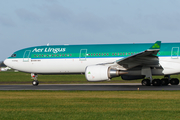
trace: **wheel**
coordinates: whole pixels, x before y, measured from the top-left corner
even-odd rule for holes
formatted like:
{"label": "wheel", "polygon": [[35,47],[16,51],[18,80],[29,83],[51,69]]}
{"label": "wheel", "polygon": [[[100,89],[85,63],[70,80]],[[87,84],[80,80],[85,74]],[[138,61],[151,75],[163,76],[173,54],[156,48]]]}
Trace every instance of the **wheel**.
{"label": "wheel", "polygon": [[32,83],[33,86],[38,86],[39,82],[38,80],[33,80]]}
{"label": "wheel", "polygon": [[161,81],[162,85],[167,86],[169,84],[169,80],[165,78],[161,79]]}
{"label": "wheel", "polygon": [[152,82],[153,86],[160,86],[161,84],[161,80],[159,79],[154,79]]}
{"label": "wheel", "polygon": [[148,79],[143,79],[145,80],[141,80],[143,81],[141,82],[143,86],[150,86],[150,80]]}
{"label": "wheel", "polygon": [[170,84],[173,85],[178,85],[179,83],[179,79],[175,78],[173,78],[170,80]]}

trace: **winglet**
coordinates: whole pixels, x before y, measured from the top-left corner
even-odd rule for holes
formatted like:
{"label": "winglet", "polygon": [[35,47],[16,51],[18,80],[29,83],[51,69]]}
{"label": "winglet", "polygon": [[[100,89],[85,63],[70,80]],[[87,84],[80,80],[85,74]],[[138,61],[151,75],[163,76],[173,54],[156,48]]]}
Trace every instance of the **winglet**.
{"label": "winglet", "polygon": [[161,41],[155,41],[157,42],[153,44],[148,50],[160,50],[161,45]]}

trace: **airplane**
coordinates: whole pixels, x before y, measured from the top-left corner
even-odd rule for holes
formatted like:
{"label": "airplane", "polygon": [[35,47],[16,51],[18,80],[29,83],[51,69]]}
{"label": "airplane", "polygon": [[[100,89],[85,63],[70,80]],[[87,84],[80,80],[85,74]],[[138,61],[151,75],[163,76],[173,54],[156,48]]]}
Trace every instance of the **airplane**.
{"label": "airplane", "polygon": [[11,69],[12,68],[6,67],[4,68],[0,68],[0,71],[7,71]]}
{"label": "airplane", "polygon": [[[39,82],[37,79],[38,74],[81,74],[83,73],[88,81],[106,81],[110,80],[115,77],[120,77],[124,80],[131,80],[142,79],[142,86],[151,86],[170,85],[179,85],[179,79],[175,78],[171,78],[170,75],[179,74],[180,72],[180,66],[179,53],[180,43],[161,43],[161,41],[157,41],[154,43],[143,43],[121,44],[100,44],[78,45],[55,45],[39,46],[31,47],[19,50],[13,53],[12,56],[8,57],[4,62],[8,67],[15,69],[22,72],[31,73],[31,77],[33,78],[32,85],[38,86]],[[161,79],[153,79],[152,75],[153,77],[158,75],[165,76]]]}

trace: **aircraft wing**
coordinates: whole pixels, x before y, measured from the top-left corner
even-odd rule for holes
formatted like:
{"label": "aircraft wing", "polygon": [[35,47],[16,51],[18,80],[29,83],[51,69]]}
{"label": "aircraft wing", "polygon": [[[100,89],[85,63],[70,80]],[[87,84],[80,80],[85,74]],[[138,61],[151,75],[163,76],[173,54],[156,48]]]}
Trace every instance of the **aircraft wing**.
{"label": "aircraft wing", "polygon": [[122,59],[116,61],[116,64],[118,64],[118,68],[117,66],[113,66],[119,69],[120,70],[127,70],[140,65],[144,66],[155,67],[159,67],[159,59],[157,55],[158,51],[159,52],[161,45],[161,41],[158,41],[154,44],[148,49],[144,51],[133,55]]}

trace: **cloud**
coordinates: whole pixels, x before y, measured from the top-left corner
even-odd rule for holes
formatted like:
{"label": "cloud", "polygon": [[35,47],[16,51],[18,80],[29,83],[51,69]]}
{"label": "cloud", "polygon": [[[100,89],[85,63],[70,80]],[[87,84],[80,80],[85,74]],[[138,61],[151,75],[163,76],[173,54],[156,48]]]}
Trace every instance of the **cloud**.
{"label": "cloud", "polygon": [[58,4],[54,4],[52,5],[44,5],[43,7],[39,7],[40,11],[46,14],[45,18],[46,20],[47,21],[53,24],[58,24],[56,25],[65,24],[68,26],[72,27],[72,29],[76,29],[80,30],[87,31],[95,32],[100,31],[106,28],[106,23],[104,19],[95,15],[91,13],[86,12],[75,14],[73,11]]}
{"label": "cloud", "polygon": [[7,17],[0,16],[0,24],[4,25],[2,26],[10,27],[14,27],[16,24],[15,23],[11,18]]}
{"label": "cloud", "polygon": [[76,28],[89,31],[94,32],[102,31],[107,28],[107,24],[108,24],[106,20],[101,17],[99,17],[91,13],[85,12],[87,13],[82,13],[77,15],[73,17],[72,21],[72,25]]}
{"label": "cloud", "polygon": [[149,32],[145,29],[142,28],[144,27],[143,23],[139,23],[134,21],[139,21],[139,19],[137,19],[132,22],[128,21],[127,19],[120,15],[116,15],[98,16],[95,14],[91,12],[84,11],[77,13],[73,12],[70,8],[67,8],[59,4],[60,3],[55,4],[56,1],[55,1],[51,3],[53,4],[44,4],[40,6],[35,6],[40,10],[36,13],[32,12],[25,9],[20,9],[16,10],[16,15],[17,13],[18,17],[25,21],[36,22],[40,22],[44,24],[46,24],[46,29],[50,29],[48,28],[55,29],[51,27],[53,26],[63,30],[62,25],[63,27],[65,26],[69,27],[70,31],[68,32],[75,30],[92,33],[103,33],[104,31],[108,32],[117,31],[120,33],[131,34],[145,34]]}
{"label": "cloud", "polygon": [[180,28],[180,23],[179,25],[180,18],[180,14],[178,13],[174,13],[172,14],[162,14],[156,17],[156,22],[155,22],[158,29],[163,29],[173,31],[177,31],[178,30],[179,32]]}
{"label": "cloud", "polygon": [[40,11],[41,9],[43,13],[46,13],[47,17],[53,20],[61,21],[62,22],[66,22],[71,20],[73,15],[73,12],[66,8],[62,6],[57,4],[52,4],[54,5],[44,5],[43,7],[39,7]]}
{"label": "cloud", "polygon": [[155,28],[159,30],[177,31],[179,31],[180,29],[180,23],[179,25],[180,17],[180,13],[165,13],[161,14],[153,14],[145,15],[140,19],[139,20],[143,23],[141,24],[145,24],[146,26]]}
{"label": "cloud", "polygon": [[40,22],[40,17],[35,13],[29,11],[25,9],[18,9],[14,11],[16,12],[16,13],[19,18],[25,21],[38,22]]}
{"label": "cloud", "polygon": [[58,1],[56,0],[44,0],[51,3],[58,3]]}

